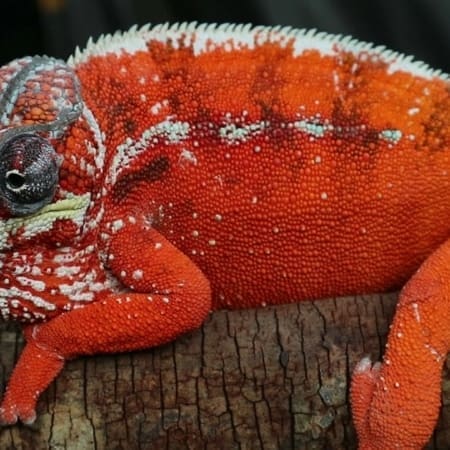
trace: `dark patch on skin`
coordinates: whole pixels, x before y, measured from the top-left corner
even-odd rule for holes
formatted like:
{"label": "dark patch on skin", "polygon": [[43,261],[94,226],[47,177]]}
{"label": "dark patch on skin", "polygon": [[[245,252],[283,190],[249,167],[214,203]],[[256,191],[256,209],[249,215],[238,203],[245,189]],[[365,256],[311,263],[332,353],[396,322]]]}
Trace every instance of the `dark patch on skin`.
{"label": "dark patch on skin", "polygon": [[124,128],[127,135],[132,135],[134,132],[136,128],[136,124],[133,120],[129,119],[125,121],[125,123]]}
{"label": "dark patch on skin", "polygon": [[270,119],[277,115],[275,111],[284,111],[280,102],[280,91],[285,85],[287,81],[280,68],[283,62],[291,55],[289,49],[282,52],[276,52],[264,57],[258,64],[255,75],[255,79],[250,88],[250,94],[254,102],[260,106],[261,110],[261,116],[262,120]]}
{"label": "dark patch on skin", "polygon": [[124,199],[128,194],[131,191],[137,187],[142,183],[151,183],[160,180],[170,167],[169,156],[161,155],[156,157],[152,160],[143,168],[139,167],[136,171],[126,173],[118,179],[113,188],[112,195],[114,202],[118,203]]}
{"label": "dark patch on skin", "polygon": [[148,51],[157,67],[163,67],[169,64],[175,57],[180,63],[180,67],[189,67],[189,63],[186,66],[186,62],[194,57],[194,54],[192,46],[184,44],[184,40],[182,37],[175,40],[170,39],[165,43],[150,41],[147,45]]}
{"label": "dark patch on skin", "polygon": [[446,90],[449,94],[442,100],[435,102],[432,112],[427,120],[423,123],[424,129],[424,138],[423,142],[416,141],[416,149],[421,150],[426,149],[433,152],[437,152],[448,151],[448,143],[450,140],[450,133],[448,130],[448,118],[450,113],[450,88]]}
{"label": "dark patch on skin", "polygon": [[333,128],[332,132],[333,150],[336,166],[334,170],[334,176],[336,180],[344,179],[351,174],[355,177],[355,182],[354,186],[348,185],[345,190],[348,196],[358,185],[357,179],[361,184],[368,181],[377,167],[382,148],[386,148],[386,142],[380,139],[379,131],[370,125],[369,121],[362,111],[348,99],[337,98],[333,101],[332,120]]}
{"label": "dark patch on skin", "polygon": [[[339,146],[335,146],[337,151],[346,153],[348,156],[358,158],[367,153],[374,155],[377,151],[377,147],[370,146],[379,142],[379,131],[369,126],[369,121],[354,105],[346,106],[341,98],[337,98],[333,102],[332,118],[331,122],[334,128],[332,132],[335,142],[341,141],[343,143]],[[350,149],[349,144],[353,144]]]}

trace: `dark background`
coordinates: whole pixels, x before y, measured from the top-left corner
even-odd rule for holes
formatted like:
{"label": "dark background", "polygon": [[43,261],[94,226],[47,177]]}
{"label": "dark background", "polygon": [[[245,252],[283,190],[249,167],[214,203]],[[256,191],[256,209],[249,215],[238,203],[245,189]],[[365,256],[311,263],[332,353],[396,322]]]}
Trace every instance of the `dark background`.
{"label": "dark background", "polygon": [[72,53],[76,45],[83,47],[89,36],[98,37],[101,33],[112,32],[118,29],[126,30],[133,24],[185,21],[212,22],[250,22],[256,24],[270,24],[290,25],[302,28],[312,28],[335,33],[350,34],[359,39],[385,45],[389,48],[414,55],[432,66],[450,73],[450,0],[250,0],[108,0],[1,0],[0,31],[0,65],[14,58],[31,54],[46,54],[65,58]]}

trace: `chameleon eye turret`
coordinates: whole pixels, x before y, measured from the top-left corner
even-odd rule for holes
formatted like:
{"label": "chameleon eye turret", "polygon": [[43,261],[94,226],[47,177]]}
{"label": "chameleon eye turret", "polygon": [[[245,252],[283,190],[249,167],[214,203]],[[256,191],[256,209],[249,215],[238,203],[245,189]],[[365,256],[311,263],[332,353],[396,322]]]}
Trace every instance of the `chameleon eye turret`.
{"label": "chameleon eye turret", "polygon": [[0,200],[5,208],[14,216],[23,216],[36,212],[52,200],[58,181],[58,156],[49,141],[36,134],[25,133],[17,135],[3,144],[0,150]]}

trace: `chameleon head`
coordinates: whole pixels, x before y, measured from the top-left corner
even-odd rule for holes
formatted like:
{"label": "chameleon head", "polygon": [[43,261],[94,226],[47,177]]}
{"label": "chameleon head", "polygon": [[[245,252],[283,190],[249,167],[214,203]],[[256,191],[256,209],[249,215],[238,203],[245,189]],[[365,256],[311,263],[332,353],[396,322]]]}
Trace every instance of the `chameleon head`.
{"label": "chameleon head", "polygon": [[[37,56],[15,60],[0,69],[0,312],[5,319],[11,318],[27,322],[45,319],[63,309],[68,311],[77,301],[92,300],[93,295],[82,290],[95,281],[88,255],[94,253],[92,230],[95,226],[85,226],[89,212],[98,218],[101,214],[92,207],[92,178],[99,175],[95,168],[100,133],[92,130],[96,125],[91,115],[85,112],[77,76],[66,63],[55,59]],[[90,170],[90,179],[85,172]]]}

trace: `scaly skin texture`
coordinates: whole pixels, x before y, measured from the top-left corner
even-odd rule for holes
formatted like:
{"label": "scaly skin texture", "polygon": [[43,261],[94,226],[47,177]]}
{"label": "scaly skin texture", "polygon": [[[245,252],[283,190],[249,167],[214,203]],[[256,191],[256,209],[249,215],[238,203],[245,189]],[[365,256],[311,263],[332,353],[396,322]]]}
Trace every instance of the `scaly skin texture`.
{"label": "scaly skin texture", "polygon": [[[18,60],[0,69],[0,152],[14,151],[0,180],[1,311],[4,318],[22,321],[27,344],[11,377],[0,413],[3,423],[33,422],[36,399],[62,368],[65,360],[87,354],[133,350],[161,344],[199,326],[211,309],[254,307],[337,295],[390,290],[401,286],[421,267],[402,292],[383,366],[372,366],[366,358],[357,366],[352,386],[353,413],[362,449],[422,448],[433,430],[439,408],[440,370],[450,344],[448,294],[450,278],[448,239],[450,228],[450,102],[448,77],[404,57],[349,40],[293,30],[223,26],[218,28],[189,26],[157,27],[104,38],[69,60],[68,65],[48,58]],[[36,156],[47,141],[55,149],[46,158],[49,167],[58,160],[58,180],[53,197],[27,206],[36,212],[30,214],[2,197],[6,191],[18,195],[24,153],[11,150],[10,141],[27,133],[40,136]]]}

